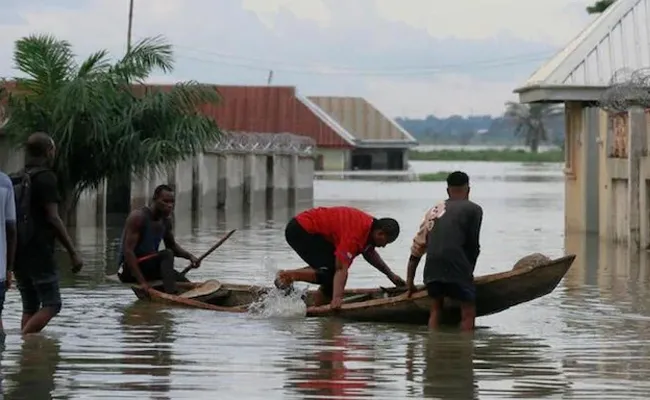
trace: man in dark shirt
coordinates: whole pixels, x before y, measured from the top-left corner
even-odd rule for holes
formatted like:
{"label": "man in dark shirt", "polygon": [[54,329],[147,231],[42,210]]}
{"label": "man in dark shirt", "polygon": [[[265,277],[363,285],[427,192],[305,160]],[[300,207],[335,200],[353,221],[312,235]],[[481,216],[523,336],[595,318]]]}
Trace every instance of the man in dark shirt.
{"label": "man in dark shirt", "polygon": [[58,206],[60,199],[57,186],[57,177],[51,169],[55,157],[56,147],[50,136],[44,133],[31,134],[25,144],[25,170],[31,177],[31,206],[29,211],[33,221],[33,233],[27,243],[18,243],[14,271],[17,286],[21,295],[23,307],[21,326],[23,334],[40,332],[60,310],[62,305],[59,284],[59,274],[54,255],[55,237],[65,247],[71,259],[73,272],[78,272],[82,266],[82,262],[74,247],[65,227],[59,215]]}
{"label": "man in dark shirt", "polygon": [[424,271],[424,280],[429,296],[433,298],[430,313],[429,327],[433,329],[438,326],[438,321],[445,297],[459,301],[461,305],[461,329],[466,330],[473,330],[476,315],[475,306],[475,290],[473,282],[473,274],[480,249],[479,239],[483,212],[480,206],[469,200],[469,177],[463,172],[457,171],[450,174],[447,179],[447,190],[449,197],[445,202],[440,203],[428,211],[414,239],[408,264],[407,284],[410,296],[415,289],[414,278],[420,259],[425,252],[427,256]]}

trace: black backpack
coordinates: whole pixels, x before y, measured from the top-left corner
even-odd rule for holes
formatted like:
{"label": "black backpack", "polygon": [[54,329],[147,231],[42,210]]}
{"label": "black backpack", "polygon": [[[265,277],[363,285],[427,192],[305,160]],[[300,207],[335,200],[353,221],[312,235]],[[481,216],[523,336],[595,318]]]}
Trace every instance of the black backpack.
{"label": "black backpack", "polygon": [[31,198],[32,180],[33,176],[49,169],[41,167],[24,169],[16,173],[9,175],[13,185],[15,199],[17,232],[18,239],[17,243],[19,248],[28,244],[34,235],[34,224],[32,215]]}

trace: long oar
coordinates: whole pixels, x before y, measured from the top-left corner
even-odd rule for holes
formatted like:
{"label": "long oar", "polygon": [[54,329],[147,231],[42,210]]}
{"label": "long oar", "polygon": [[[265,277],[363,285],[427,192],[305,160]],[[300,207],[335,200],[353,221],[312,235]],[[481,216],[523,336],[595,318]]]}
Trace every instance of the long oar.
{"label": "long oar", "polygon": [[[237,229],[233,229],[214,245],[201,256],[197,259],[200,263],[202,261],[213,252],[225,242],[236,230]],[[185,268],[181,273],[184,277],[189,270],[193,269],[193,265],[191,264]]]}

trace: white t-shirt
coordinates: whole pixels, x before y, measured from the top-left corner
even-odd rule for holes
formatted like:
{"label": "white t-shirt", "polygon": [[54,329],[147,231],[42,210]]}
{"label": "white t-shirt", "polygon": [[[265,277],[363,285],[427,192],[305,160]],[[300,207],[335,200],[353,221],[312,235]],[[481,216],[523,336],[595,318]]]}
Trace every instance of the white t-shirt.
{"label": "white t-shirt", "polygon": [[6,260],[7,262],[6,255],[7,248],[6,237],[6,230],[5,228],[6,222],[16,222],[16,213],[13,186],[11,180],[6,174],[0,172],[0,282],[6,280]]}

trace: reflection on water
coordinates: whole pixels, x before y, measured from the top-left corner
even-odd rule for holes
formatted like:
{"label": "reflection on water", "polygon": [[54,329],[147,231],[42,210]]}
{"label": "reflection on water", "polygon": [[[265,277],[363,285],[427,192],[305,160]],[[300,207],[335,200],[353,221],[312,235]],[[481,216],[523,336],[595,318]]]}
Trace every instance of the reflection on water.
{"label": "reflection on water", "polygon": [[[16,289],[9,291],[3,317],[8,334],[0,363],[5,399],[83,399],[106,398],[206,399],[407,398],[486,399],[560,398],[567,399],[645,399],[650,391],[650,298],[647,254],[629,255],[626,250],[584,237],[564,236],[564,189],[561,164],[526,164],[413,162],[417,173],[463,168],[472,178],[472,197],[484,207],[482,250],[476,273],[480,275],[509,269],[518,258],[537,251],[556,257],[568,252],[579,255],[574,265],[552,295],[476,321],[480,328],[471,336],[446,331],[430,333],[423,327],[355,323],[327,320],[272,318],[169,307],[136,301],[131,289],[104,280],[104,274],[116,272],[115,254],[122,226],[105,229],[80,228],[74,233],[87,265],[78,277],[69,273],[67,256],[61,253],[63,310],[43,333],[23,340],[19,335],[20,303]],[[187,277],[196,280],[212,279],[270,285],[269,263],[278,268],[296,268],[303,264],[284,242],[284,224],[298,210],[275,210],[271,215],[262,210],[249,217],[208,211],[198,218],[187,215],[176,215],[176,234],[180,243],[196,254],[204,252],[232,227],[239,231]],[[316,205],[354,205],[379,216],[392,216],[400,221],[403,233],[396,242],[379,251],[394,271],[404,275],[411,237],[428,207],[446,196],[443,182],[382,183],[355,181],[317,181],[315,187]],[[349,286],[368,287],[388,284],[385,277],[359,259],[350,270]],[[113,216],[112,221],[122,221],[124,216]],[[178,259],[178,269],[187,265]]]}
{"label": "reflection on water", "polygon": [[123,329],[124,340],[122,345],[123,359],[122,363],[125,367],[121,372],[127,376],[126,383],[121,385],[120,390],[133,393],[144,392],[148,393],[153,392],[152,397],[158,399],[169,399],[168,393],[171,387],[171,382],[170,378],[173,361],[172,353],[174,332],[173,327],[173,322],[169,313],[156,304],[147,304],[143,302],[137,302],[125,309],[123,315],[120,319]]}
{"label": "reflection on water", "polygon": [[[60,345],[58,339],[37,335],[32,335],[24,340],[18,352],[17,365],[14,366],[13,371],[6,375],[5,380],[6,399],[50,399],[55,390],[55,376],[57,367],[61,360],[60,353]],[[61,396],[57,398],[68,398]]]}

